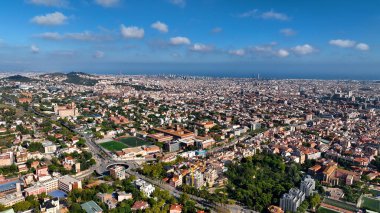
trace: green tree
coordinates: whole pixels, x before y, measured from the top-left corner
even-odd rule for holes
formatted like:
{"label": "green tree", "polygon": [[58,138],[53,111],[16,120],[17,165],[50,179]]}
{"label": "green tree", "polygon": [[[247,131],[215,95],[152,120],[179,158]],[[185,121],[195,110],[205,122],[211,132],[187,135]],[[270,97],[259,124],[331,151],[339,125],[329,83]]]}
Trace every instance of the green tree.
{"label": "green tree", "polygon": [[31,208],[32,206],[32,204],[28,201],[23,201],[19,202],[14,205],[13,206],[14,211],[16,212],[21,211],[25,211]]}
{"label": "green tree", "polygon": [[70,208],[70,212],[77,213],[77,212],[80,213],[84,213],[85,211],[81,208],[80,204],[76,203],[74,203],[70,206],[69,210]]}
{"label": "green tree", "polygon": [[321,198],[319,194],[314,194],[310,199],[310,204],[312,208],[314,208],[318,206],[321,202]]}

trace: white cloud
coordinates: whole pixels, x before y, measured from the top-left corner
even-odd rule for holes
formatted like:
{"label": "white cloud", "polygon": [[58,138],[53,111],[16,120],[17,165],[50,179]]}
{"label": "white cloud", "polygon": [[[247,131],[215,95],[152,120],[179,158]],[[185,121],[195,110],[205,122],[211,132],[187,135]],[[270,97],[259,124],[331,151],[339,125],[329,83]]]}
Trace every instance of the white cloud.
{"label": "white cloud", "polygon": [[255,9],[239,14],[238,17],[243,18],[253,17],[257,17],[258,10],[256,9]]}
{"label": "white cloud", "polygon": [[88,31],[83,31],[85,32],[73,33],[66,33],[64,37],[70,39],[77,40],[88,41],[92,41],[97,40],[97,37]]}
{"label": "white cloud", "polygon": [[213,47],[211,46],[199,43],[196,43],[190,47],[190,50],[198,52],[208,52],[213,50]]}
{"label": "white cloud", "polygon": [[281,57],[285,57],[289,56],[289,52],[287,50],[283,49],[279,49],[277,52],[277,56]]}
{"label": "white cloud", "polygon": [[358,50],[365,51],[369,50],[370,48],[368,44],[361,42],[357,42],[353,40],[343,39],[334,39],[336,40],[331,40],[330,39],[329,44],[332,45],[344,48],[354,48]]}
{"label": "white cloud", "polygon": [[36,24],[43,25],[60,25],[64,24],[67,19],[68,19],[65,15],[60,12],[56,12],[48,14],[44,15],[36,16],[35,17],[31,19],[31,23],[32,22]]}
{"label": "white cloud", "polygon": [[126,26],[122,24],[120,28],[122,36],[125,38],[140,39],[144,37],[144,30],[143,28],[139,28],[135,26],[131,26],[127,27]]}
{"label": "white cloud", "polygon": [[230,50],[228,53],[232,55],[240,56],[244,56],[246,53],[247,52],[243,49],[237,49],[235,50]]}
{"label": "white cloud", "polygon": [[293,51],[297,54],[301,55],[305,55],[310,54],[316,51],[314,47],[308,44],[303,44],[305,45],[298,45],[292,48]]}
{"label": "white cloud", "polygon": [[219,33],[223,31],[224,30],[220,27],[216,27],[212,29],[211,32],[214,33]]}
{"label": "white cloud", "polygon": [[63,35],[62,37],[59,33],[55,32],[47,32],[40,34],[36,35],[36,37],[49,40],[59,40],[63,39]]}
{"label": "white cloud", "polygon": [[359,43],[356,45],[356,49],[364,51],[366,51],[370,49],[368,44],[364,43]]}
{"label": "white cloud", "polygon": [[68,2],[65,0],[29,0],[29,3],[36,5],[42,6],[53,7],[64,7],[68,6]]}
{"label": "white cloud", "polygon": [[164,23],[159,21],[157,21],[151,25],[151,27],[161,32],[166,33],[169,31],[168,28],[167,24]]}
{"label": "white cloud", "polygon": [[33,44],[33,45],[30,46],[30,50],[31,52],[37,54],[35,53],[39,53],[39,49],[40,50],[37,46]]}
{"label": "white cloud", "polygon": [[101,6],[106,7],[112,7],[117,5],[118,3],[119,5],[119,0],[95,0],[95,3]]}
{"label": "white cloud", "polygon": [[272,44],[268,45],[256,46],[252,48],[253,51],[260,54],[261,55],[267,55],[265,56],[272,55],[276,55],[276,51],[273,50],[273,46],[277,45],[275,44]]}
{"label": "white cloud", "polygon": [[329,43],[330,45],[339,46],[337,47],[347,48],[355,46],[356,42],[356,41],[346,39],[346,40],[341,39],[337,39],[335,40],[330,40]]}
{"label": "white cloud", "polygon": [[297,32],[290,28],[284,28],[286,29],[282,29],[281,28],[280,33],[286,36],[292,36],[296,34],[297,34]]}
{"label": "white cloud", "polygon": [[286,21],[290,19],[287,15],[283,13],[279,13],[272,10],[270,11],[268,11],[261,14],[261,18],[266,19],[272,19],[277,20]]}
{"label": "white cloud", "polygon": [[181,45],[185,44],[187,45],[191,43],[190,39],[186,38],[188,37],[183,37],[179,36],[178,37],[174,37],[170,38],[170,43],[174,45]]}
{"label": "white cloud", "polygon": [[102,58],[103,58],[105,54],[104,52],[98,50],[94,53],[93,57],[95,58],[99,58],[97,59]]}
{"label": "white cloud", "polygon": [[249,49],[250,51],[255,53],[256,56],[263,57],[272,57],[274,56],[279,57],[283,57],[281,58],[287,57],[290,55],[290,51],[286,49],[282,48],[275,48],[277,44],[276,42],[272,42],[272,43],[264,45],[252,47]]}
{"label": "white cloud", "polygon": [[80,32],[70,33],[60,34],[56,32],[47,32],[35,35],[34,37],[35,37],[48,40],[63,40],[65,39],[83,41],[99,41],[112,40],[112,36],[111,35],[103,34],[95,34],[89,31],[83,31],[85,32]]}
{"label": "white cloud", "polygon": [[239,14],[238,17],[243,18],[253,17],[254,18],[259,18],[269,20],[274,20],[287,21],[291,19],[286,14],[277,12],[276,12],[273,10],[272,10],[265,12],[259,12],[259,10],[255,9]]}
{"label": "white cloud", "polygon": [[183,7],[186,5],[186,0],[169,0],[169,2],[173,4],[178,6]]}

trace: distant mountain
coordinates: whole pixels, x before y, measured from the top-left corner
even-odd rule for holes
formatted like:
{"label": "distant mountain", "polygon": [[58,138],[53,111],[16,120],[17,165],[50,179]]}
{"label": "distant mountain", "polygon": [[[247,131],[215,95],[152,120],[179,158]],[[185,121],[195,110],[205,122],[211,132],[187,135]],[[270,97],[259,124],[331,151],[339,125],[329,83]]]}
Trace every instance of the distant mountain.
{"label": "distant mountain", "polygon": [[67,74],[67,79],[63,82],[70,83],[79,85],[92,86],[94,85],[99,81],[95,79],[91,79],[87,77],[91,77],[93,76],[85,73],[79,72],[71,72]]}
{"label": "distant mountain", "polygon": [[65,83],[70,83],[79,85],[92,86],[94,85],[99,81],[91,78],[96,76],[89,74],[81,72],[71,72],[69,73],[54,73],[44,74],[40,76],[46,78],[52,77],[50,78],[59,77],[66,78],[66,79],[62,81]]}
{"label": "distant mountain", "polygon": [[35,79],[20,75],[12,75],[14,76],[9,76],[1,79],[4,80],[18,82],[26,82],[24,83],[31,82],[36,82],[40,80]]}
{"label": "distant mountain", "polygon": [[64,73],[57,72],[55,73],[49,73],[40,75],[40,77],[48,78],[49,77],[64,77],[67,75]]}

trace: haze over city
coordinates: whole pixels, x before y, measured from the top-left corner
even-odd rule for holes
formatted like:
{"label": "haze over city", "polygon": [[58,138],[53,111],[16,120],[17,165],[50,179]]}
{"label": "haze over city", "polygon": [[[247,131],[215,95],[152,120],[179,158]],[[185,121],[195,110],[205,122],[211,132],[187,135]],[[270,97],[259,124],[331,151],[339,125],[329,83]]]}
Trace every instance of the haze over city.
{"label": "haze over city", "polygon": [[2,0],[0,4],[0,213],[367,213],[380,212],[380,54],[379,47],[380,13],[378,0],[117,0]]}
{"label": "haze over city", "polygon": [[94,73],[157,74],[184,74],[218,76],[251,77],[259,73],[269,78],[310,78],[333,79],[380,79],[378,68],[380,55],[378,38],[380,22],[378,6],[376,1],[335,0],[307,1],[296,0],[282,1],[239,0],[233,2],[226,0],[199,0],[195,1],[183,0],[134,1],[130,0],[15,0],[17,1],[2,1],[0,11],[0,71],[31,71],[54,72],[84,71]]}

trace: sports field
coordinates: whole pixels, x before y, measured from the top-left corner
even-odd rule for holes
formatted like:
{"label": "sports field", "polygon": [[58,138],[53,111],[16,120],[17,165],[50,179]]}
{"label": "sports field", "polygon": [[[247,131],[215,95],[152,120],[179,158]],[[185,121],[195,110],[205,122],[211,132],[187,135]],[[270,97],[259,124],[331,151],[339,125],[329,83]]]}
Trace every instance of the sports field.
{"label": "sports field", "polygon": [[319,213],[339,213],[339,211],[336,211],[322,206],[316,211]]}
{"label": "sports field", "polygon": [[99,144],[99,145],[106,149],[110,151],[119,151],[125,148],[128,148],[128,146],[123,143],[115,141],[108,141],[110,142],[106,142]]}
{"label": "sports field", "polygon": [[380,212],[380,200],[375,198],[372,198],[364,196],[362,199],[363,199],[363,202],[361,207],[364,208],[368,209],[373,211]]}
{"label": "sports field", "polygon": [[121,142],[125,144],[129,147],[135,147],[145,145],[150,145],[151,143],[142,139],[140,139],[136,137],[119,137],[121,138],[117,138],[116,140]]}

